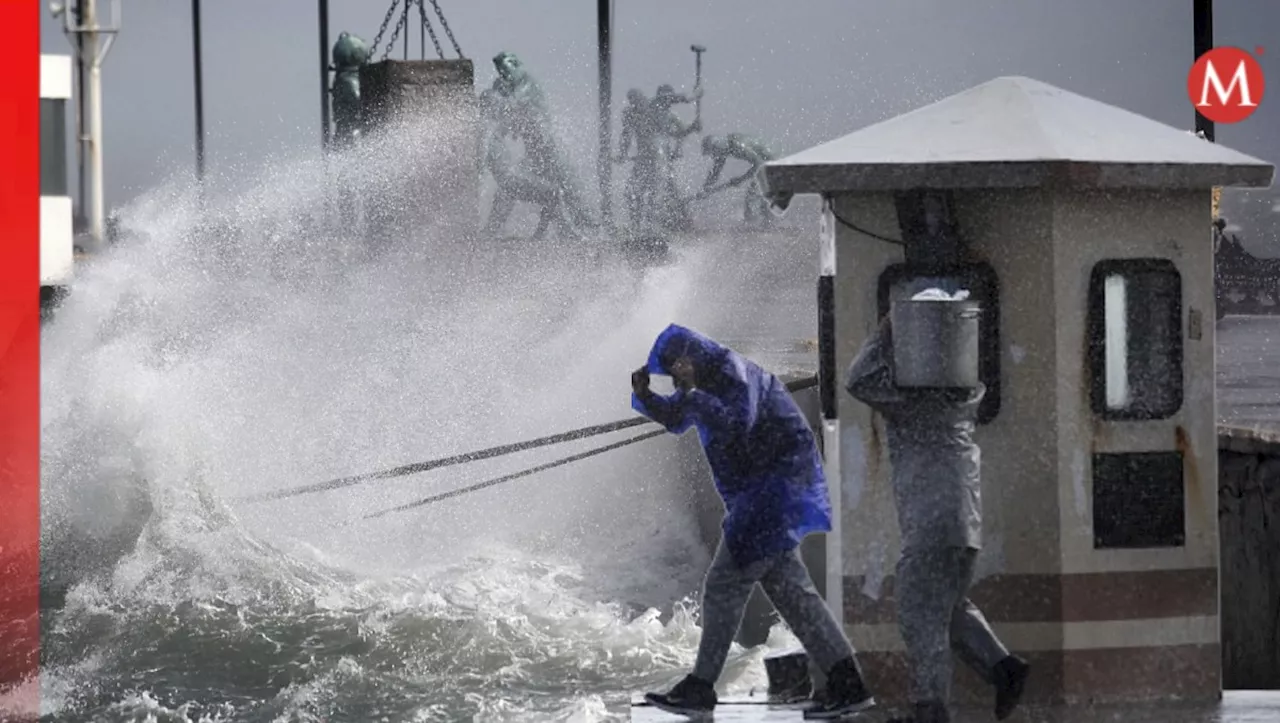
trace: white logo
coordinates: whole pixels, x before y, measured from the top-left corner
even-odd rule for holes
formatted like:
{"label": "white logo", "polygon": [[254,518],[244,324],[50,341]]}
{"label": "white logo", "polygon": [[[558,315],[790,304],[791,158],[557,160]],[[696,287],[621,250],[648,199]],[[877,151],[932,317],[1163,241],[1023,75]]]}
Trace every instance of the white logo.
{"label": "white logo", "polygon": [[1253,101],[1245,63],[1243,60],[1239,61],[1231,78],[1230,86],[1224,88],[1221,78],[1214,63],[1209,59],[1206,69],[1199,102],[1195,103],[1197,107],[1209,106],[1208,95],[1211,84],[1216,93],[1219,104],[1226,106],[1238,85],[1240,89],[1241,101],[1238,105],[1242,107],[1256,107],[1257,103]]}

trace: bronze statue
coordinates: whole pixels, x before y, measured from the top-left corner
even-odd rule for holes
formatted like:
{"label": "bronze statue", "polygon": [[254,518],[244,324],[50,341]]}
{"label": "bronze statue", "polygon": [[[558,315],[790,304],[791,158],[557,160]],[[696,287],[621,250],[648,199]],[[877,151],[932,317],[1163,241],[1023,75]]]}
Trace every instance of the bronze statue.
{"label": "bronze statue", "polygon": [[[772,220],[772,214],[759,182],[759,175],[767,162],[775,158],[770,149],[759,140],[740,133],[731,133],[725,136],[705,136],[702,143],[702,154],[712,159],[713,165],[703,185],[703,189],[695,198],[700,199],[749,181],[744,198],[744,221],[748,223],[758,222],[768,225]],[[740,160],[751,164],[747,171],[721,185],[716,186],[728,159]]]}
{"label": "bronze statue", "polygon": [[696,118],[691,124],[683,124],[673,110],[674,105],[694,103],[702,97],[703,91],[700,86],[696,86],[691,94],[676,93],[673,86],[669,84],[663,84],[658,87],[652,102],[664,140],[667,157],[672,160],[679,159],[683,153],[683,138],[702,130],[700,118]]}
{"label": "bronze statue", "polygon": [[347,32],[341,32],[332,49],[332,70],[336,71],[331,88],[334,127],[334,139],[337,145],[345,146],[358,136],[361,120],[361,106],[359,72],[368,59],[368,47],[362,39]]}
{"label": "bronze statue", "polygon": [[692,95],[677,94],[672,86],[665,84],[658,88],[654,98],[648,99],[640,89],[632,89],[627,93],[628,102],[622,113],[621,148],[615,161],[624,162],[631,143],[636,144],[636,154],[631,160],[633,165],[626,192],[629,216],[634,229],[650,232],[658,228],[672,229],[685,228],[689,225],[686,201],[681,198],[676,182],[675,161],[680,155],[680,146],[685,137],[701,129],[700,120],[685,125],[671,109],[678,103],[689,103],[701,96],[701,89],[697,87]]}
{"label": "bronze statue", "polygon": [[558,221],[561,229],[566,235],[576,236],[576,230],[562,212],[563,206],[559,190],[552,184],[530,172],[530,164],[527,155],[519,165],[513,162],[505,141],[512,131],[504,122],[503,100],[490,88],[479,95],[479,109],[482,122],[481,143],[483,166],[494,178],[496,189],[485,232],[492,235],[500,233],[516,203],[521,201],[538,205],[541,209],[539,223],[532,237],[537,240],[543,238],[552,221]]}
{"label": "bronze statue", "polygon": [[662,224],[673,230],[688,230],[692,228],[692,217],[690,213],[688,200],[680,192],[677,181],[677,162],[682,156],[683,142],[686,137],[703,129],[700,117],[688,124],[683,123],[673,109],[674,105],[692,103],[700,99],[703,94],[702,86],[696,86],[690,94],[677,93],[670,84],[659,85],[652,104],[661,140],[662,157],[659,193],[666,203],[662,206]]}
{"label": "bronze statue", "polygon": [[598,225],[584,205],[577,176],[554,131],[548,101],[540,85],[515,54],[504,51],[496,55],[493,60],[497,75],[491,88],[499,102],[495,107],[501,118],[501,124],[509,130],[512,136],[522,141],[529,170],[532,176],[548,183],[556,189],[563,208],[561,212],[576,227]]}
{"label": "bronze statue", "polygon": [[651,102],[640,89],[631,89],[627,94],[627,104],[622,113],[620,147],[616,161],[625,163],[630,146],[634,142],[636,150],[635,156],[630,159],[632,163],[631,173],[626,184],[626,201],[631,226],[638,229],[647,225],[654,216],[653,210],[662,172],[661,167],[664,162],[660,141],[657,117]]}

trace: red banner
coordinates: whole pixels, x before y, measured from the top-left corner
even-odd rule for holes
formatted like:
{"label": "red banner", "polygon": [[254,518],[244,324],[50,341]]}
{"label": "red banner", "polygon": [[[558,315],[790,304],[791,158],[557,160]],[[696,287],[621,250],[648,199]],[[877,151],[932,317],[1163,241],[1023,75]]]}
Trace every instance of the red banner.
{"label": "red banner", "polygon": [[47,5],[29,0],[0,0],[0,27],[5,28],[7,41],[5,80],[0,89],[0,267],[0,684],[1,718],[10,720],[34,713],[39,645],[39,460],[40,202],[39,167],[40,15]]}

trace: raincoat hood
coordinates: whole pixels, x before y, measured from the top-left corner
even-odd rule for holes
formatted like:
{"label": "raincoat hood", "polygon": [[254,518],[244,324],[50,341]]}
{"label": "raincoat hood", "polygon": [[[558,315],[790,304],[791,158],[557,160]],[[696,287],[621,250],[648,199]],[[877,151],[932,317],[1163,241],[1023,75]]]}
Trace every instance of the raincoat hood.
{"label": "raincoat hood", "polygon": [[735,353],[720,344],[700,333],[682,326],[671,324],[656,338],[649,355],[646,368],[651,374],[670,375],[670,366],[676,359],[688,355],[697,369],[716,369],[725,365]]}

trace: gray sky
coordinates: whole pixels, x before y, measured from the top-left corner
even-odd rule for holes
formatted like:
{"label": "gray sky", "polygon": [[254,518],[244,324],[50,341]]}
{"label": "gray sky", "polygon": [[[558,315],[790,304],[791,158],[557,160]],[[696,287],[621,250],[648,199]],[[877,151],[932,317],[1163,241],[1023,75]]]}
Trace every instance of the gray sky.
{"label": "gray sky", "polygon": [[[774,0],[618,0],[615,9],[615,113],[628,87],[638,86],[651,93],[660,82],[691,86],[694,62],[689,43],[706,44],[704,122],[709,132],[739,131],[757,134],[784,152],[796,151],[1003,74],[1030,76],[1185,128],[1194,125],[1184,83],[1192,58],[1191,0],[795,0],[784,12]],[[320,139],[317,16],[314,0],[206,0],[203,4],[206,145],[210,173],[227,174],[238,159],[259,159],[270,153],[301,153],[318,147]],[[124,202],[173,173],[193,168],[194,149],[190,3],[177,0],[127,0],[122,33],[104,64],[104,152],[108,207]],[[500,50],[515,51],[544,83],[558,112],[585,132],[570,140],[588,156],[595,141],[595,2],[591,0],[439,0],[464,53],[477,63],[477,86],[487,85],[494,75],[489,59]],[[1216,44],[1253,48],[1280,37],[1280,3],[1273,0],[1217,0]],[[1280,156],[1280,90],[1273,90],[1250,121],[1218,130],[1218,141],[1269,160]],[[388,0],[331,0],[331,39],[346,29],[371,42],[389,5]],[[43,51],[70,53],[59,21],[45,15]],[[1280,84],[1280,46],[1260,58],[1269,77]],[[411,57],[418,57],[416,30],[411,37]]]}

